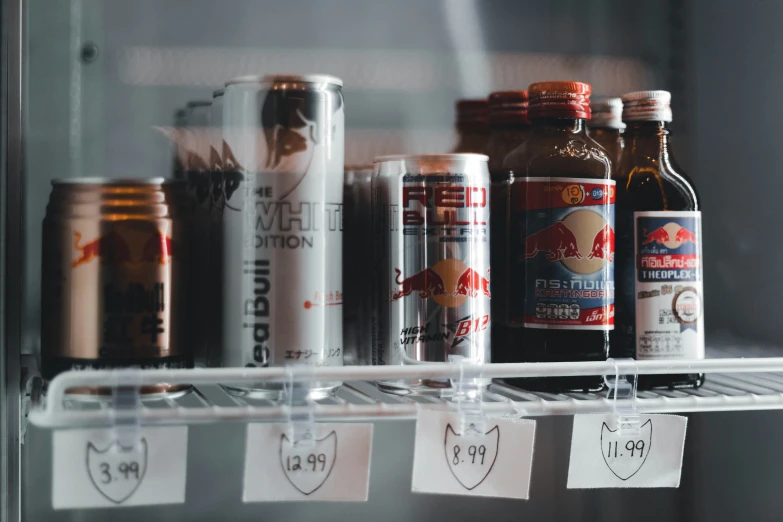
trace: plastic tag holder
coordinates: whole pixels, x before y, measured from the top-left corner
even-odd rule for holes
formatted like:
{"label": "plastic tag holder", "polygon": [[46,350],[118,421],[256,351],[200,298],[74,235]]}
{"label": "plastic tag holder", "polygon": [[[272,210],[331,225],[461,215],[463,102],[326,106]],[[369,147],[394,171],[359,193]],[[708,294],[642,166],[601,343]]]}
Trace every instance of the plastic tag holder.
{"label": "plastic tag holder", "polygon": [[486,419],[482,401],[483,389],[483,365],[475,364],[470,360],[462,356],[449,355],[449,362],[459,365],[459,377],[455,380],[451,380],[454,391],[453,401],[457,403],[457,411],[460,421],[459,425],[460,435],[467,436],[484,436],[486,429]]}
{"label": "plastic tag holder", "polygon": [[617,418],[618,435],[622,437],[634,437],[640,435],[640,415],[637,409],[637,397],[638,367],[636,361],[631,358],[610,358],[606,360],[614,365],[614,375],[605,375],[604,379],[608,389],[607,397],[612,400],[613,411]]}
{"label": "plastic tag holder", "polygon": [[114,378],[112,389],[112,424],[116,439],[121,449],[126,450],[133,450],[141,439],[141,432],[140,411],[142,407],[141,396],[141,380],[140,369],[135,368],[113,370]]}
{"label": "plastic tag holder", "polygon": [[287,411],[288,437],[294,445],[309,447],[315,445],[315,421],[314,408],[315,404],[310,397],[314,383],[313,378],[314,371],[311,366],[300,364],[294,364],[285,366],[286,378],[283,387],[283,394],[282,398]]}

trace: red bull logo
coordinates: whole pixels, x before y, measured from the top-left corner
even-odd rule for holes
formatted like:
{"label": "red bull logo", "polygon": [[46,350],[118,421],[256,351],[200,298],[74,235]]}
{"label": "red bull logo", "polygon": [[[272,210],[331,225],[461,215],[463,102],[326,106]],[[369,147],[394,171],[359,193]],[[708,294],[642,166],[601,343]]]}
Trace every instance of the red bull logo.
{"label": "red bull logo", "polygon": [[130,261],[130,249],[126,241],[118,234],[113,232],[81,245],[82,234],[78,232],[74,232],[75,241],[74,244],[75,249],[80,252],[79,257],[73,261],[72,266],[74,268],[80,265],[88,263],[97,257],[101,258],[102,263],[121,263]]}
{"label": "red bull logo", "polygon": [[457,283],[456,291],[454,295],[465,295],[469,297],[475,297],[482,293],[487,297],[492,297],[489,288],[489,280],[483,277],[477,272],[471,268],[467,268],[459,277]]}
{"label": "red bull logo", "polygon": [[392,300],[396,300],[416,292],[422,298],[432,298],[439,304],[445,307],[453,307],[460,306],[466,299],[478,297],[483,295],[491,299],[490,280],[482,275],[476,270],[467,266],[457,259],[444,259],[434,265],[403,279],[399,279],[402,275],[400,269],[395,269],[396,274],[395,283],[402,287],[391,295]]}
{"label": "red bull logo", "polygon": [[652,244],[665,246],[666,248],[675,249],[688,242],[696,244],[697,240],[696,235],[691,231],[674,222],[671,222],[648,233],[646,229],[642,229],[643,239],[641,244],[644,245]]}
{"label": "red bull logo", "polygon": [[568,214],[565,218],[525,237],[525,259],[534,258],[543,253],[549,262],[561,262],[571,271],[582,274],[590,274],[602,269],[606,264],[614,262],[614,230],[599,213],[585,210],[578,210]]}
{"label": "red bull logo", "polygon": [[608,224],[596,234],[593,243],[591,251],[588,255],[588,259],[605,259],[610,262],[613,262],[615,239],[613,230]]}
{"label": "red bull logo", "polygon": [[392,299],[396,300],[409,295],[414,292],[418,292],[421,298],[427,298],[438,295],[446,295],[445,287],[441,276],[431,268],[426,269],[416,273],[400,281],[401,271],[395,268],[397,275],[394,281],[403,288],[393,294]]}
{"label": "red bull logo", "polygon": [[86,243],[82,244],[82,233],[74,232],[74,247],[79,253],[78,257],[71,263],[73,268],[89,263],[96,258],[100,258],[102,264],[141,263],[153,263],[164,265],[171,261],[172,251],[172,239],[161,232],[157,232],[146,240],[143,246],[141,256],[136,259],[132,259],[130,246],[127,240],[116,232],[111,232]]}
{"label": "red bull logo", "polygon": [[536,256],[542,252],[547,254],[547,259],[552,262],[567,258],[573,258],[580,259],[582,258],[577,245],[577,239],[573,232],[568,228],[563,221],[559,221],[535,233],[530,235],[525,239],[526,245],[525,258],[531,258]]}

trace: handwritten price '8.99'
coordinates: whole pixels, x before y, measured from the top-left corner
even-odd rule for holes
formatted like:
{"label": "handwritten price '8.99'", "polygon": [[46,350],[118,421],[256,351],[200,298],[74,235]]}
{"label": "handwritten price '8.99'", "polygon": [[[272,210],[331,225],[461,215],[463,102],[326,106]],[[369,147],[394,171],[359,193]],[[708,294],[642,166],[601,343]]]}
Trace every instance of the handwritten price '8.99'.
{"label": "handwritten price '8.99'", "polygon": [[[486,452],[486,448],[483,444],[478,446],[472,445],[467,448],[467,452],[469,460],[467,463],[484,465]],[[465,461],[464,457],[459,456],[463,449],[458,445],[453,445],[453,455],[452,464],[457,465]]]}
{"label": "handwritten price '8.99'", "polygon": [[624,445],[626,452],[618,452],[618,441],[608,441],[607,444],[606,458],[617,458],[626,456],[643,458],[645,449],[645,440],[640,440],[636,441],[632,440],[628,440]]}

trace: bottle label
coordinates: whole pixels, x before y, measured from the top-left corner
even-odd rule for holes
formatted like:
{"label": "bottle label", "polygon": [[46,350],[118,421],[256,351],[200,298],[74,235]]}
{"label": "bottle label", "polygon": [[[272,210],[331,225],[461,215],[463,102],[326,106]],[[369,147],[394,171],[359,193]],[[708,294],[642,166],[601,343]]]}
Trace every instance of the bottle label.
{"label": "bottle label", "polygon": [[634,212],[636,263],[636,358],[640,360],[665,358],[698,359],[704,358],[703,289],[701,251],[701,213],[697,211]]}
{"label": "bottle label", "polygon": [[512,275],[514,322],[532,328],[592,330],[611,330],[614,326],[614,211],[616,194],[614,181],[553,177],[549,178],[524,178],[513,184],[514,226],[518,230],[511,236],[516,252],[512,254],[514,262],[523,266]]}

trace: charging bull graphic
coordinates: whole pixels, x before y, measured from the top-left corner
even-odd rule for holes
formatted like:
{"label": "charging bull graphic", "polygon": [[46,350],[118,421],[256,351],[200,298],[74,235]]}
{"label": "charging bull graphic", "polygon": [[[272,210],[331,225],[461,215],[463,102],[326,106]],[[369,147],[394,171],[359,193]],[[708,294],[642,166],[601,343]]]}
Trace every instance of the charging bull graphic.
{"label": "charging bull graphic", "polygon": [[78,257],[72,262],[72,268],[89,263],[96,258],[100,258],[102,264],[141,263],[153,263],[163,265],[167,264],[171,259],[173,251],[171,238],[160,232],[156,232],[146,239],[141,250],[141,256],[135,259],[132,257],[130,244],[124,237],[116,232],[112,231],[91,241],[81,244],[82,234],[74,231],[74,247],[79,253]]}
{"label": "charging bull graphic", "polygon": [[613,229],[608,224],[595,235],[591,252],[587,255],[588,259],[606,259],[607,261],[612,262],[614,253],[615,237]]}
{"label": "charging bull graphic", "polygon": [[677,249],[682,245],[690,242],[695,244],[697,241],[697,236],[691,231],[674,222],[670,222],[650,232],[645,228],[642,229],[642,233],[643,239],[641,243],[642,246],[651,244],[664,246],[667,248]]}
{"label": "charging bull graphic", "polygon": [[548,260],[552,262],[568,258],[582,259],[582,256],[578,250],[576,235],[567,227],[563,221],[558,222],[526,237],[525,258],[533,258],[541,252],[545,253]]}
{"label": "charging bull graphic", "polygon": [[482,293],[486,296],[491,298],[491,294],[489,288],[490,281],[471,268],[467,268],[460,276],[458,280],[455,295],[465,295],[469,297],[475,297]]}
{"label": "charging bull graphic", "polygon": [[438,295],[446,295],[445,287],[441,276],[430,267],[400,281],[401,271],[395,268],[397,275],[395,279],[396,283],[403,288],[393,294],[392,299],[396,300],[409,295],[414,292],[418,292],[421,298],[427,298]]}

